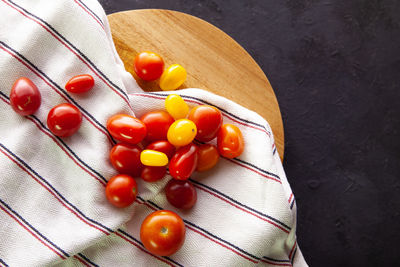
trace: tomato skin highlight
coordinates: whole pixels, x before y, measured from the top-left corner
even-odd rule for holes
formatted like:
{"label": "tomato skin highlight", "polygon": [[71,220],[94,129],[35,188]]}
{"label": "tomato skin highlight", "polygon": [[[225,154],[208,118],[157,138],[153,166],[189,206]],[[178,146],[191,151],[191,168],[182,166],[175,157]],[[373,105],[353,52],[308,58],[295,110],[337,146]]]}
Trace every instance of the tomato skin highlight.
{"label": "tomato skin highlight", "polygon": [[144,167],[140,160],[140,154],[142,150],[139,146],[130,144],[119,143],[112,148],[110,152],[110,160],[113,166],[118,172],[123,174],[127,174],[133,177],[139,177]]}
{"label": "tomato skin highlight", "polygon": [[88,74],[81,74],[83,75],[78,75],[73,77],[66,83],[65,88],[68,92],[80,94],[78,93],[84,93],[91,90],[94,86],[95,82],[92,76]]}
{"label": "tomato skin highlight", "polygon": [[215,145],[209,144],[203,144],[198,146],[198,162],[197,166],[196,171],[201,172],[206,171],[212,168],[218,163],[220,155],[219,154],[218,150]]}
{"label": "tomato skin highlight", "polygon": [[39,108],[41,104],[41,96],[40,92],[35,84],[29,79],[25,77],[21,77],[15,81],[12,87],[10,94],[10,104],[14,111],[22,116],[26,116],[34,114]]}
{"label": "tomato skin highlight", "polygon": [[148,145],[147,145],[146,149],[151,150],[153,150],[165,153],[167,155],[168,159],[172,159],[171,158],[174,154],[176,150],[175,146],[174,146],[170,143],[167,141],[156,141],[152,143],[151,143]]}
{"label": "tomato skin highlight", "polygon": [[157,54],[153,52],[147,51],[140,53],[135,57],[134,62],[134,70],[138,77],[146,81],[152,81],[158,79],[163,74],[164,68],[164,62],[162,58]]}
{"label": "tomato skin highlight", "polygon": [[122,208],[129,206],[136,200],[137,192],[137,185],[135,180],[131,176],[123,174],[119,174],[111,178],[108,182],[105,189],[107,198],[109,202],[113,205],[117,207]]}
{"label": "tomato skin highlight", "polygon": [[112,136],[118,141],[125,142],[131,144],[137,144],[142,141],[145,137],[147,132],[146,125],[138,119],[132,116],[125,114],[116,114],[108,119],[107,124],[107,129]]}
{"label": "tomato skin highlight", "polygon": [[146,113],[142,116],[141,116],[140,120],[146,125],[147,130],[147,134],[145,138],[145,140],[149,141],[150,142],[163,140],[167,140],[167,133],[169,128],[172,123],[174,123],[174,119],[170,114],[165,111],[154,111]]}
{"label": "tomato skin highlight", "polygon": [[212,106],[208,105],[198,105],[191,110],[189,114],[188,119],[192,121],[196,124],[197,130],[197,134],[195,139],[204,142],[208,142],[215,138],[222,124],[223,120],[221,112],[216,108]]}
{"label": "tomato skin highlight", "polygon": [[55,135],[61,137],[68,137],[74,134],[80,128],[82,121],[82,115],[79,109],[73,105],[68,103],[63,103],[54,107],[49,111],[47,119],[47,124],[50,131]]}
{"label": "tomato skin highlight", "polygon": [[239,128],[232,124],[225,124],[221,126],[221,127],[218,133],[217,140],[217,147],[219,152],[221,156],[228,158],[233,158],[237,157],[241,155],[244,149],[244,140],[241,132]]}
{"label": "tomato skin highlight", "polygon": [[189,144],[189,145],[179,148],[171,159],[169,166],[170,175],[174,178],[180,180],[187,180],[191,175],[197,166],[198,159],[197,146],[194,144]]}
{"label": "tomato skin highlight", "polygon": [[182,218],[174,212],[167,210],[160,210],[152,213],[146,217],[142,223],[140,231],[140,238],[145,248],[152,253],[159,256],[170,256],[179,250],[182,246],[185,240],[186,229]]}
{"label": "tomato skin highlight", "polygon": [[182,181],[182,180],[171,179],[167,184],[165,188],[165,192],[168,202],[172,205],[177,208],[184,209],[188,209],[192,208],[195,204],[197,200],[197,193],[195,188],[192,183],[186,180]]}

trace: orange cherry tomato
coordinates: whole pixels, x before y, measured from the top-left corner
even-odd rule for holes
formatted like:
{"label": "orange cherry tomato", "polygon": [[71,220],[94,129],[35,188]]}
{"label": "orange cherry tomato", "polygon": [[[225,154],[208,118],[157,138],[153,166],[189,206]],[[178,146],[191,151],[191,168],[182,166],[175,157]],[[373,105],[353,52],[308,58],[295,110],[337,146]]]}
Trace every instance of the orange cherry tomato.
{"label": "orange cherry tomato", "polygon": [[116,114],[110,118],[107,122],[107,129],[114,138],[119,141],[128,143],[132,144],[136,144],[140,142],[145,138],[147,131],[146,126],[143,122],[136,118],[132,116],[125,114]]}
{"label": "orange cherry tomato", "polygon": [[106,196],[109,202],[115,206],[121,208],[126,207],[130,205],[135,201],[137,193],[137,185],[135,179],[128,175],[120,174],[111,178],[108,182],[106,186]]}
{"label": "orange cherry tomato", "polygon": [[164,62],[162,58],[157,54],[152,52],[146,51],[139,54],[135,57],[134,64],[134,69],[137,75],[142,79],[146,81],[152,81],[157,79],[162,75],[164,68]]}
{"label": "orange cherry tomato", "polygon": [[142,223],[140,231],[140,238],[145,248],[155,255],[162,256],[167,256],[171,255],[180,249],[184,243],[186,230],[185,225],[181,217],[177,214],[171,211],[165,210],[159,210],[148,215]]}
{"label": "orange cherry tomato", "polygon": [[209,170],[210,169],[216,165],[219,159],[219,153],[215,145],[209,144],[201,144],[203,145],[198,146],[198,161],[196,171],[200,172]]}
{"label": "orange cherry tomato", "polygon": [[78,75],[73,77],[66,83],[65,88],[68,91],[74,93],[83,93],[88,91],[92,89],[94,85],[94,80],[92,76],[88,74],[81,74],[83,75]]}
{"label": "orange cherry tomato", "polygon": [[220,129],[217,136],[217,147],[220,155],[229,158],[233,158],[237,157],[243,153],[244,147],[244,140],[241,132],[239,128],[232,124],[223,124]]}

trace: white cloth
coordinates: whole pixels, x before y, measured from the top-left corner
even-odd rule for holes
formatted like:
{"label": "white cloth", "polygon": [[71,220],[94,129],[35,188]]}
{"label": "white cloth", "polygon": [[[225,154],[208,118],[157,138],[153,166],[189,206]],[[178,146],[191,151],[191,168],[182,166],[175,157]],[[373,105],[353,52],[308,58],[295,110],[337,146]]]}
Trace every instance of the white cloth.
{"label": "white cloth", "polygon": [[[168,92],[144,93],[124,67],[115,50],[105,13],[99,3],[93,0],[0,0],[0,169],[0,266],[210,266],[307,266],[296,243],[296,208],[295,201],[280,161],[268,123],[258,115],[226,99],[198,89],[190,89],[178,91],[191,106],[204,103],[215,105],[222,110],[225,123],[233,123],[241,129],[246,145],[244,153],[237,159],[222,159],[214,169],[204,173],[196,173],[190,178],[197,190],[199,200],[190,211],[182,212],[167,203],[163,189],[170,176],[154,184],[144,182],[138,177],[139,197],[130,208],[118,209],[109,204],[104,194],[106,181],[116,173],[109,161],[108,155],[113,142],[105,128],[107,118],[117,113],[126,113],[138,116],[149,110],[162,109],[164,99]],[[141,222],[151,211],[160,209],[170,209],[181,215],[187,227],[186,240],[181,250],[168,258],[151,255],[141,244],[139,234]],[[70,102],[80,109],[84,117],[80,130],[69,138],[58,138],[49,131],[46,124],[47,114],[52,107],[62,102]],[[42,94],[42,106],[33,116],[21,117],[10,108],[9,95],[13,82],[21,76],[28,77],[36,84]],[[97,83],[91,92],[83,95],[70,94],[63,89],[66,81],[73,76],[86,73],[92,75]]]}

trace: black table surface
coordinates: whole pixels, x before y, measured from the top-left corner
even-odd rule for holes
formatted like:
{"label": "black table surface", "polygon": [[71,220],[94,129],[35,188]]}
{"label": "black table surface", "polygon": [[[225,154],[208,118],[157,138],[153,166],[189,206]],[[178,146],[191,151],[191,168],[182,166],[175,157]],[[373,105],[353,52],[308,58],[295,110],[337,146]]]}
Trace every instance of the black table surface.
{"label": "black table surface", "polygon": [[285,143],[284,168],[296,198],[298,210],[298,242],[306,260],[310,266],[400,266],[400,67],[400,0],[286,0],[280,1],[234,0],[100,0],[107,14],[130,9],[157,8],[176,10],[197,16],[215,25],[231,36],[249,52],[267,75],[274,89],[281,109],[285,133]]}

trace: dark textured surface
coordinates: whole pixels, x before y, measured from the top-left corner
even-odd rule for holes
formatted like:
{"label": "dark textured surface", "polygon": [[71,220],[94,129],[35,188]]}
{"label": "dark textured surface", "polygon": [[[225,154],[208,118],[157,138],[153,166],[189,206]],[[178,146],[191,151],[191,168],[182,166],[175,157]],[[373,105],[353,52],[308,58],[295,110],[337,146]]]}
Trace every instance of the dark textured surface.
{"label": "dark textured surface", "polygon": [[276,93],[281,109],[285,131],[285,154],[284,167],[297,199],[298,211],[298,240],[307,262],[312,266],[400,266],[400,96],[400,0],[352,0],[344,1],[328,0],[234,1],[220,0],[216,1],[128,0],[100,0],[108,14],[122,10],[146,8],[161,8],[181,11],[200,17],[222,29],[242,45],[255,59],[267,75]]}

